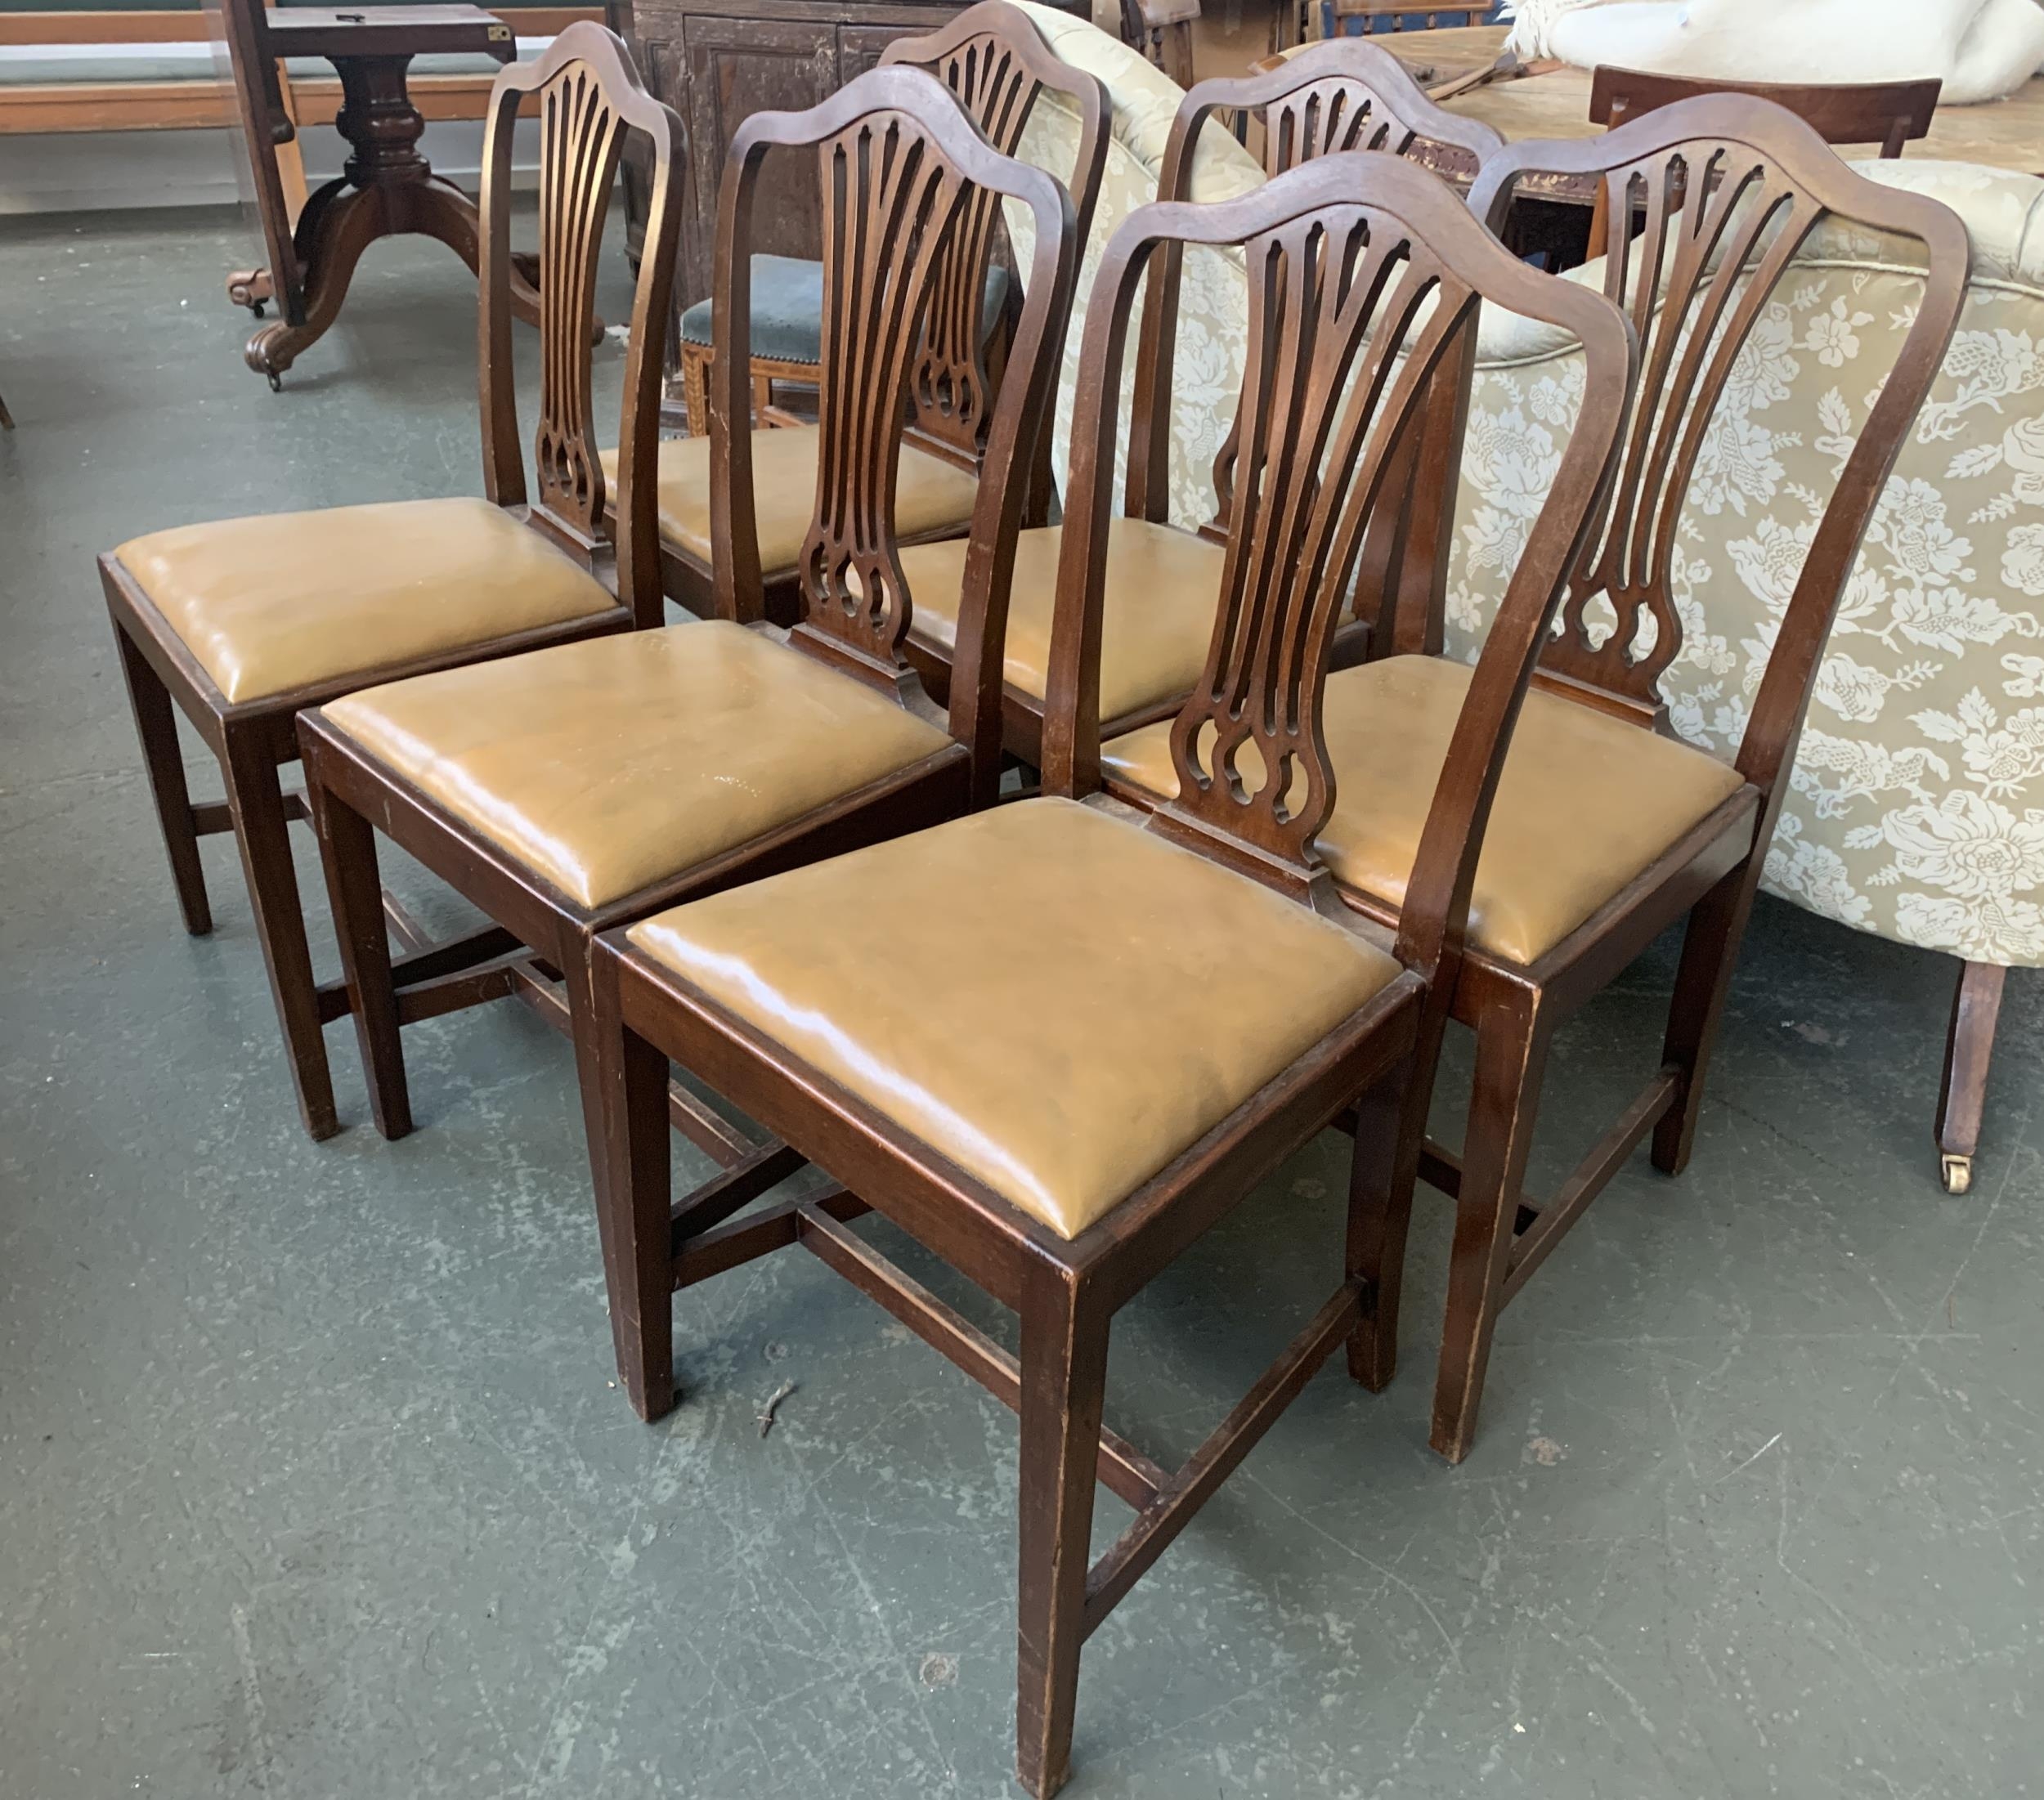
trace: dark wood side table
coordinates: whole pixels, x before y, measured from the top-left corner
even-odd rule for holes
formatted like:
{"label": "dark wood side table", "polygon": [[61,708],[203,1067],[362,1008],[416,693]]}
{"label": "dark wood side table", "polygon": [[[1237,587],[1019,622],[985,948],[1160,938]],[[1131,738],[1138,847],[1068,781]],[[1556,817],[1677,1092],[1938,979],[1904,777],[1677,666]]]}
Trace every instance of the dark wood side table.
{"label": "dark wood side table", "polygon": [[[460,189],[435,174],[417,147],[425,123],[407,91],[408,66],[415,55],[486,55],[504,64],[516,54],[513,27],[476,6],[456,4],[368,7],[360,11],[296,8],[271,13],[259,0],[223,0],[222,14],[269,260],[267,267],[229,275],[229,297],[261,316],[265,302],[274,301],[281,316],[261,326],[248,341],[244,360],[278,388],[283,372],[334,323],[359,258],[370,244],[387,235],[416,232],[439,240],[476,271],[479,249],[476,204]],[[343,173],[310,195],[293,227],[273,150],[294,134],[276,79],[279,57],[321,57],[336,68],[344,95],[335,125],[352,148]],[[513,304],[521,317],[536,324],[538,298],[524,271],[513,274]]]}

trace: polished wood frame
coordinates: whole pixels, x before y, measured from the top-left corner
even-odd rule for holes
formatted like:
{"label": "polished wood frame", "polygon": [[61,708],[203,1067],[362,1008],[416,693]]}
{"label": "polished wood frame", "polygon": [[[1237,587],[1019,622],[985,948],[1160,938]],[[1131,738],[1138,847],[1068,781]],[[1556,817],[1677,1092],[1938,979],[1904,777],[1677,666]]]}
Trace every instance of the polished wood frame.
{"label": "polished wood frame", "polygon": [[[289,822],[308,817],[303,800],[283,790],[278,772],[299,757],[295,715],[356,689],[428,671],[661,620],[652,482],[661,383],[659,326],[669,307],[685,145],[678,118],[642,89],[618,38],[586,20],[563,31],[541,60],[502,72],[486,127],[483,186],[479,388],[486,497],[589,567],[619,597],[616,607],[600,614],[241,703],[229,701],[113,553],[98,564],[186,930],[202,936],[213,926],[197,840],[231,830],[237,843],[306,1129],[318,1140],[339,1129],[321,1027],[350,1010],[343,983],[315,982],[289,838]],[[619,468],[616,514],[631,523],[613,544],[603,527],[605,495],[588,406],[593,269],[543,244],[541,333],[550,379],[540,414],[540,498],[528,499],[510,374],[509,219],[512,127],[520,101],[580,80],[597,87],[620,124],[651,139],[653,152],[649,242],[663,249],[643,262],[625,377],[625,446]],[[456,943],[431,945],[412,935],[392,975],[406,1017],[429,1017],[459,1002],[469,987],[505,983],[502,934],[486,932]],[[227,789],[225,802],[191,802],[175,722],[181,710],[219,762]],[[617,150],[583,167],[579,192],[564,177],[560,196],[572,214],[602,219]],[[573,146],[545,138],[565,158]]]}
{"label": "polished wood frame", "polygon": [[[1405,157],[1423,145],[1466,153],[1472,171],[1504,141],[1490,128],[1449,115],[1430,102],[1394,56],[1362,39],[1320,43],[1246,77],[1212,78],[1190,90],[1175,114],[1160,168],[1159,199],[1188,201],[1199,136],[1216,112],[1260,122],[1265,174],[1271,178],[1325,154],[1365,149]],[[1175,356],[1184,247],[1168,240],[1157,252],[1155,278],[1146,293],[1138,332],[1124,513],[1132,517],[1169,525],[1168,463],[1172,410],[1168,369]],[[1423,521],[1432,519],[1429,500],[1453,493],[1451,457],[1461,427],[1453,411],[1403,450],[1393,481],[1410,490],[1415,467],[1423,462],[1431,477],[1415,497]],[[1010,754],[1028,767],[1040,766],[1047,698],[1010,687],[1003,691],[1004,737]],[[1364,563],[1364,590],[1374,593],[1383,580],[1383,564],[1410,535],[1401,508],[1381,508]],[[1238,414],[1216,457],[1213,475],[1221,510],[1200,535],[1222,543],[1240,420]],[[1361,660],[1369,654],[1372,620],[1350,617],[1338,627],[1334,651],[1336,667]],[[950,660],[940,645],[912,638],[908,651],[933,692],[944,692]],[[1109,737],[1174,714],[1185,698],[1176,695],[1104,722],[1102,732]],[[1446,579],[1445,555],[1431,571],[1410,562],[1412,578],[1427,589]],[[1424,591],[1412,605],[1430,604]]]}
{"label": "polished wood frame", "polygon": [[[1013,155],[1044,87],[1068,97],[1079,110],[1079,146],[1068,181],[1082,243],[1090,231],[1108,154],[1108,92],[1100,78],[1056,58],[1025,11],[1006,0],[981,0],[926,37],[899,37],[883,51],[879,65],[924,69],[944,83],[1001,155]],[[944,303],[933,320],[935,354],[976,396],[972,431],[918,431],[918,442],[967,468],[979,466],[979,431],[1014,320],[1014,306],[996,326],[996,356],[990,369],[987,340],[979,329],[993,223],[991,213],[981,231],[961,235],[944,279]],[[818,365],[757,355],[752,357],[752,414],[764,425],[805,422],[775,405],[775,385],[816,387]],[[690,431],[710,430],[710,369],[715,360],[715,345],[681,343],[681,387]],[[692,611],[700,611],[683,592],[698,566],[676,544],[669,549],[669,593]],[[1042,433],[1040,480],[1049,478],[1049,433]],[[975,266],[982,284],[970,294],[964,281]],[[915,418],[921,423],[925,407],[919,400]]]}
{"label": "polished wood frame", "polygon": [[[1098,791],[1097,665],[1120,378],[1136,287],[1162,245],[1242,246],[1270,278],[1252,282],[1251,343],[1266,347],[1245,383],[1247,480],[1230,509],[1227,566],[1205,682],[1178,717],[1186,795],[1146,826],[1379,943],[1388,941],[1338,903],[1311,842],[1333,802],[1319,701],[1364,520],[1394,498],[1386,480],[1439,372],[1455,369],[1480,299],[1570,325],[1589,347],[1585,412],[1476,675],[1394,947],[1405,968],[1387,987],[1092,1227],[1062,1238],[614,931],[603,936],[596,970],[601,1108],[590,1111],[592,1156],[619,1368],[633,1404],[651,1418],[674,1404],[671,1292],[790,1243],[807,1247],[1020,1414],[1017,1773],[1033,1796],[1055,1793],[1068,1772],[1081,1646],[1338,1346],[1366,1370],[1379,1270],[1392,1250],[1374,1234],[1401,1210],[1375,1191],[1411,1184],[1484,822],[1533,661],[1594,515],[1631,385],[1631,334],[1615,307],[1524,268],[1487,236],[1434,177],[1380,156],[1332,155],[1217,206],[1154,204],[1122,222],[1100,262],[1081,355],[1072,487],[1058,593],[1046,785],[1051,793],[1111,806]],[[1357,1137],[1345,1278],[1249,1393],[1175,1473],[1103,1427],[1105,1374],[1114,1313],[1360,1095],[1369,1124]],[[837,1184],[745,1219],[671,1196],[664,1103],[671,1059],[762,1122]],[[876,1209],[1020,1319],[1021,1353],[1013,1357],[847,1227]],[[1307,799],[1292,814],[1281,792],[1195,778],[1190,746],[1234,696],[1240,717],[1284,721],[1258,742],[1307,770]],[[1136,1521],[1089,1570],[1089,1536],[1096,1480],[1136,1507]]]}
{"label": "polished wood frame", "polygon": [[[1452,1462],[1469,1451],[1497,1319],[1595,1197],[1650,1132],[1654,1166],[1672,1175],[1688,1166],[1722,1010],[1831,622],[1887,478],[1955,332],[1970,269],[1970,241],[1959,218],[1938,201],[1876,184],[1849,170],[1804,122],[1763,101],[1720,96],[1680,102],[1592,140],[1512,144],[1487,163],[1469,198],[1472,212],[1500,230],[1518,183],[1535,172],[1594,180],[1609,195],[1612,217],[1643,214],[1645,228],[1610,256],[1604,291],[1629,309],[1643,345],[1642,377],[1610,505],[1580,564],[1534,680],[1544,689],[1653,729],[1665,727],[1657,678],[1679,647],[1681,626],[1668,585],[1672,536],[1704,433],[1736,356],[1776,282],[1818,222],[1829,213],[1923,242],[1928,258],[1924,298],[1818,527],[1734,759],[1745,784],[1544,957],[1523,967],[1471,946],[1461,963],[1452,1012],[1477,1035],[1472,1095],[1461,1151],[1429,1140],[1421,1174],[1458,1202],[1431,1440]],[[1660,1067],[1549,1201],[1536,1203],[1522,1191],[1549,1047],[1558,1026],[1619,976],[1664,929],[1688,920]],[[1393,1323],[1380,1334],[1371,1385],[1387,1383],[1395,1368],[1397,1271],[1387,1269],[1380,1310]],[[1347,889],[1346,902],[1388,925],[1399,910],[1372,893]],[[1585,620],[1585,605],[1600,597],[1616,610],[1617,629],[1601,640]],[[1679,239],[1662,305],[1649,279],[1671,231]],[[1746,285],[1706,280],[1713,256],[1755,273]],[[1656,627],[1652,649],[1637,651],[1648,615]],[[1378,1229],[1401,1242],[1406,1221],[1396,1217]]]}
{"label": "polished wood frame", "polygon": [[[299,741],[375,1122],[389,1139],[412,1129],[400,1027],[407,1023],[378,881],[374,826],[488,914],[507,952],[504,978],[458,1002],[468,1005],[523,992],[573,1038],[585,1108],[596,1119],[594,1052],[596,943],[600,933],[675,903],[935,823],[991,800],[999,772],[998,709],[982,680],[961,683],[941,714],[895,651],[909,612],[891,534],[894,473],[923,334],[918,324],[941,281],[954,235],[1009,198],[1029,209],[1038,235],[1006,383],[993,405],[972,530],[975,637],[984,625],[996,683],[1009,575],[1026,480],[1067,321],[1078,244],[1069,198],[1053,178],[994,151],[944,86],[919,69],[873,69],[804,114],[755,113],[742,124],[724,170],[717,244],[718,345],[712,417],[744,416],[753,205],[760,168],[770,150],[814,150],[823,173],[845,169],[844,199],[825,181],[827,242],[821,472],[817,510],[796,575],[802,611],[792,632],[767,623],[768,588],[759,567],[749,431],[717,432],[711,489],[719,557],[713,598],[715,616],[759,630],[948,729],[943,749],[749,842],[598,907],[584,907],[356,745],[316,710],[299,719]],[[719,1163],[721,1173],[693,1199],[702,1217],[719,1220],[778,1183],[800,1162],[780,1144],[760,1143],[685,1088],[674,1086],[662,1113]]]}
{"label": "polished wood frame", "polygon": [[[1602,65],[1594,70],[1587,115],[1592,123],[1614,128],[1680,101],[1723,94],[1742,96],[1780,105],[1804,120],[1829,145],[1880,144],[1881,159],[1899,159],[1907,142],[1927,137],[1941,90],[1940,79],[1866,84],[1767,83],[1706,80]],[[1608,195],[1600,186],[1593,208],[1585,253],[1589,260],[1605,254],[1608,242]]]}

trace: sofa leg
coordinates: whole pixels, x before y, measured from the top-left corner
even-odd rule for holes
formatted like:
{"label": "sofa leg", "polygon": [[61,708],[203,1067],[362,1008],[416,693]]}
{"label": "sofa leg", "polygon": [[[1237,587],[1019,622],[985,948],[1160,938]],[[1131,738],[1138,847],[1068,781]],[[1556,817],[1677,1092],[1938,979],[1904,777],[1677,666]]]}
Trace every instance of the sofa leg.
{"label": "sofa leg", "polygon": [[2002,965],[1970,961],[1962,965],[1953,1005],[1936,1122],[1943,1184],[1948,1193],[1961,1195],[1969,1190],[1983,1117],[1985,1090],[2006,971]]}

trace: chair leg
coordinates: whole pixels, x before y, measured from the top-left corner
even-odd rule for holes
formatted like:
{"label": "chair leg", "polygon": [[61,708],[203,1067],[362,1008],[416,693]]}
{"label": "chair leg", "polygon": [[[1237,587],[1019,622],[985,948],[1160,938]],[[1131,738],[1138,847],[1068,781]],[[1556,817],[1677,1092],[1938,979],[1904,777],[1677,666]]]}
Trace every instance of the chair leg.
{"label": "chair leg", "polygon": [[1522,995],[1488,1008],[1478,1022],[1473,1089],[1464,1149],[1430,1442],[1451,1463],[1462,1461],[1472,1446],[1495,1329],[1504,1301],[1504,1288],[1544,1073],[1549,1032],[1535,995]]}
{"label": "chair leg", "polygon": [[173,703],[166,686],[124,630],[117,623],[114,631],[186,930],[191,935],[209,934],[213,924]]}
{"label": "chair leg", "polygon": [[1409,1225],[1441,1032],[1437,1026],[1405,1063],[1380,1081],[1359,1103],[1351,1165],[1347,1239],[1347,1274],[1365,1283],[1364,1312],[1347,1344],[1347,1363],[1351,1377],[1372,1392],[1383,1391],[1395,1374],[1401,1292]]}
{"label": "chair leg", "polygon": [[1678,1100],[1655,1127],[1651,1151],[1654,1167],[1670,1175],[1681,1174],[1690,1157],[1709,1063],[1761,871],[1762,857],[1757,853],[1725,876],[1692,910],[1685,932],[1664,1047],[1663,1068],[1674,1068],[1682,1084]]}
{"label": "chair leg", "polygon": [[572,1026],[585,1124],[616,1365],[628,1399],[642,1419],[655,1421],[671,1410],[678,1399],[673,1368],[670,1140],[667,1104],[669,1072],[667,1057],[623,1024],[615,957],[601,946],[590,946],[578,965],[566,969]]}
{"label": "chair leg", "polygon": [[320,849],[341,961],[374,1123],[386,1140],[401,1140],[413,1130],[398,1008],[374,831],[368,821],[316,781],[307,778],[307,798]]}
{"label": "chair leg", "polygon": [[316,1141],[329,1137],[339,1130],[278,769],[262,749],[231,732],[223,763],[231,817],[306,1129]]}
{"label": "chair leg", "polygon": [[1937,1112],[1936,1136],[1941,1158],[1941,1178],[1947,1191],[1956,1195],[1969,1192],[1983,1114],[1985,1090],[2006,972],[2001,965],[1970,961],[1962,965],[1955,995]]}
{"label": "chair leg", "polygon": [[1037,1277],[1026,1296],[1021,1323],[1017,1747],[1017,1778],[1035,1800],[1048,1800],[1067,1780],[1074,1719],[1109,1336],[1109,1317],[1083,1290],[1046,1271]]}

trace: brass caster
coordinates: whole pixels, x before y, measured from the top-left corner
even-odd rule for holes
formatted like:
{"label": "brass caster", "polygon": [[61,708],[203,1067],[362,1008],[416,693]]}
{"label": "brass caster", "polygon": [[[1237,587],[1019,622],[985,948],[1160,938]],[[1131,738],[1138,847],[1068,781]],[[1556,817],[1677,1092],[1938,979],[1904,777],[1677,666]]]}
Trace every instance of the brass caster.
{"label": "brass caster", "polygon": [[267,379],[271,392],[278,392],[281,391],[281,378],[280,373],[274,371],[266,371]]}
{"label": "brass caster", "polygon": [[258,299],[250,302],[249,309],[254,318],[260,320],[266,316],[266,302]]}
{"label": "brass caster", "polygon": [[1955,1196],[1966,1194],[1971,1186],[1973,1172],[1973,1158],[1968,1155],[1947,1153],[1941,1156],[1941,1171],[1943,1185],[1948,1193]]}

